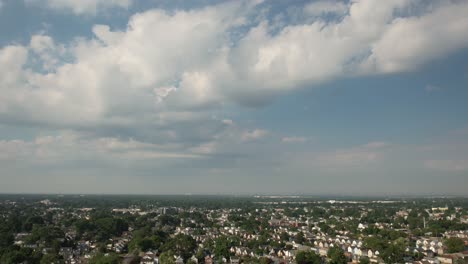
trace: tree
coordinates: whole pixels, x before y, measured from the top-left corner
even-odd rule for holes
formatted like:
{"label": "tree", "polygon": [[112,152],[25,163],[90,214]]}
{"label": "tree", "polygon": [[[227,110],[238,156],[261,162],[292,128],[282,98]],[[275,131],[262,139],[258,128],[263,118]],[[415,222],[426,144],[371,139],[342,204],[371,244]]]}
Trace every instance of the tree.
{"label": "tree", "polygon": [[34,225],[43,225],[44,223],[42,217],[38,216],[32,216],[28,218],[24,224],[23,227],[24,230],[30,232],[32,229]]}
{"label": "tree", "polygon": [[289,234],[283,231],[280,235],[280,238],[282,242],[288,242],[290,237]]}
{"label": "tree", "polygon": [[304,233],[302,232],[298,232],[294,238],[294,241],[299,244],[303,244],[305,240],[304,235]]}
{"label": "tree", "polygon": [[114,235],[120,235],[123,231],[127,231],[128,229],[128,223],[127,223],[123,220],[119,218],[105,217],[107,218],[102,218],[95,220],[95,224],[98,230],[102,237],[102,238],[106,239]]}
{"label": "tree", "polygon": [[14,264],[23,262],[25,259],[18,251],[14,250],[10,251],[8,251],[2,255],[0,259],[0,263],[5,264]]}
{"label": "tree", "polygon": [[449,253],[451,253],[460,252],[464,250],[464,242],[462,239],[455,237],[453,237],[446,240],[445,241],[445,246],[446,246]]}
{"label": "tree", "polygon": [[41,259],[40,264],[55,264],[62,263],[57,255],[53,254],[45,254]]}
{"label": "tree", "polygon": [[262,264],[270,264],[274,262],[270,259],[271,258],[266,257],[262,257],[259,259],[259,263]]}
{"label": "tree", "polygon": [[223,236],[216,239],[214,243],[214,252],[215,256],[219,259],[222,259],[223,257],[227,259],[230,257],[230,253],[229,249],[230,247],[229,242],[226,237]]}
{"label": "tree", "polygon": [[6,248],[13,244],[14,242],[14,237],[12,233],[8,232],[0,232],[0,249],[2,248]]}
{"label": "tree", "polygon": [[153,240],[148,238],[144,238],[144,239],[138,241],[138,247],[143,251],[147,251],[155,248],[155,244]]}
{"label": "tree", "polygon": [[347,262],[346,255],[345,257],[344,252],[341,248],[337,247],[333,247],[329,249],[328,254],[327,254],[330,259],[330,264],[346,264]]}
{"label": "tree", "polygon": [[370,264],[370,259],[367,257],[364,257],[360,258],[359,264]]}
{"label": "tree", "polygon": [[320,264],[321,262],[321,258],[315,253],[311,251],[299,251],[296,256],[296,260],[297,264]]}
{"label": "tree", "polygon": [[403,261],[403,259],[405,252],[405,248],[404,244],[400,243],[392,243],[385,249],[381,255],[381,256],[385,263],[399,263]]}
{"label": "tree", "polygon": [[171,250],[163,252],[160,256],[159,259],[162,264],[175,264],[174,255],[174,254]]}
{"label": "tree", "polygon": [[468,258],[460,258],[454,263],[459,264],[468,264]]}
{"label": "tree", "polygon": [[331,229],[332,228],[325,223],[321,222],[318,225],[318,226],[322,232],[327,233],[327,235],[330,231]]}
{"label": "tree", "polygon": [[375,251],[376,250],[383,251],[386,245],[385,241],[382,241],[384,240],[377,237],[365,237],[363,243],[364,241],[364,246],[367,248],[369,248]]}
{"label": "tree", "polygon": [[183,259],[186,260],[192,256],[196,247],[196,241],[189,235],[182,234],[178,234],[163,245],[162,248],[163,251],[167,251],[169,250],[173,252],[177,255],[182,256]]}
{"label": "tree", "polygon": [[106,255],[102,254],[99,254],[97,255],[91,259],[90,260],[89,264],[116,264],[120,263],[120,259],[118,255],[114,254],[110,254]]}

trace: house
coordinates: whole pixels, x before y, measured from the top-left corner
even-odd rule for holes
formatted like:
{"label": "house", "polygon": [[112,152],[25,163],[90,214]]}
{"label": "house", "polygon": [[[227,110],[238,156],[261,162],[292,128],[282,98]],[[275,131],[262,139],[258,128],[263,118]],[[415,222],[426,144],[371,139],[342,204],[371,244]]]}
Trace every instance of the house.
{"label": "house", "polygon": [[158,264],[159,262],[159,258],[151,251],[149,251],[145,253],[145,254],[142,258],[140,262],[140,264]]}
{"label": "house", "polygon": [[211,256],[206,256],[205,259],[205,264],[213,264],[213,260]]}
{"label": "house", "polygon": [[440,261],[436,258],[425,258],[421,261],[422,263],[423,264],[440,264]]}
{"label": "house", "polygon": [[198,260],[195,255],[191,255],[193,256],[189,259],[194,263],[198,263]]}
{"label": "house", "polygon": [[468,215],[464,215],[460,217],[460,222],[464,224],[468,224]]}
{"label": "house", "polygon": [[440,255],[442,256],[438,256],[437,258],[440,262],[442,264],[453,264],[455,263],[454,260],[453,256],[449,255]]}
{"label": "house", "polygon": [[140,264],[154,264],[154,259],[151,257],[147,255],[144,255],[141,259]]}
{"label": "house", "polygon": [[319,255],[322,256],[327,256],[328,250],[328,248],[324,248],[323,247],[319,248]]}

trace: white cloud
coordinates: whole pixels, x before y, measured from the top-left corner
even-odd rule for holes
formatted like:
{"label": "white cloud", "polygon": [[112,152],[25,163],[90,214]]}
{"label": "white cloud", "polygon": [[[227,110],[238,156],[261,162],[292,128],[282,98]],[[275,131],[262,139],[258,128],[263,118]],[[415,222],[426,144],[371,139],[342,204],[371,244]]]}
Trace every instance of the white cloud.
{"label": "white cloud", "polygon": [[143,142],[131,139],[126,140],[122,140],[118,138],[106,137],[91,138],[74,133],[66,132],[56,136],[40,136],[31,141],[17,140],[0,140],[0,160],[7,161],[18,160],[22,160],[33,163],[51,163],[60,164],[67,160],[77,161],[84,160],[93,160],[97,162],[103,162],[107,161],[116,162],[123,160],[130,162],[145,160],[178,159],[185,159],[202,158],[199,154],[188,150],[177,144],[166,144],[162,145]]}
{"label": "white cloud", "polygon": [[284,137],[280,140],[284,143],[303,143],[307,141],[308,139],[305,137]]}
{"label": "white cloud", "polygon": [[[21,78],[24,73],[23,70],[23,65],[26,63],[28,55],[28,49],[24,47],[20,46],[7,46],[0,49],[0,88],[6,92],[10,92],[10,89],[14,88],[21,82]],[[8,100],[10,98],[4,98],[4,100]]]}
{"label": "white cloud", "polygon": [[251,131],[245,131],[242,135],[242,140],[244,141],[248,141],[257,140],[263,138],[269,134],[270,133],[266,130],[260,129],[255,129]]}
{"label": "white cloud", "polygon": [[230,119],[224,119],[223,121],[222,119],[222,123],[229,126],[234,125],[234,121]]}
{"label": "white cloud", "polygon": [[468,45],[468,39],[465,34],[468,30],[468,19],[465,18],[468,11],[468,2],[462,0],[461,2],[445,5],[426,14],[419,16],[400,18],[395,19],[383,29],[384,31],[376,42],[372,44],[372,53],[368,61],[377,71],[384,72],[396,72],[412,70],[422,65],[427,62],[445,55]]}
{"label": "white cloud", "polygon": [[123,8],[128,9],[132,4],[134,0],[46,0],[42,1],[38,0],[25,0],[27,3],[37,5],[41,4],[42,5],[45,1],[45,6],[49,8],[54,10],[61,11],[65,10],[70,11],[77,15],[90,14],[95,14],[99,11],[101,11],[112,8]]}
{"label": "white cloud", "polygon": [[[289,25],[272,34],[271,27],[261,16],[256,17],[256,4],[249,1],[236,1],[185,11],[150,10],[132,15],[124,30],[113,30],[107,25],[93,26],[94,37],[87,39],[79,38],[69,43],[57,43],[52,37],[41,34],[32,36],[28,46],[18,45],[0,48],[0,117],[22,123],[48,124],[58,127],[86,127],[91,129],[106,126],[154,130],[156,126],[166,126],[174,123],[193,122],[201,126],[212,118],[211,107],[220,107],[230,102],[249,104],[266,101],[273,95],[343,76],[412,70],[428,61],[468,46],[466,13],[468,2],[448,2],[413,16],[409,10],[415,1],[394,0],[384,1],[356,0],[345,6],[347,10],[341,19],[328,21],[318,20],[301,24]],[[98,10],[100,5],[128,6],[131,1],[65,1],[52,3],[56,6],[95,5]],[[37,56],[43,70],[39,72],[27,62]],[[243,26],[241,36],[233,37],[239,26]],[[399,10],[406,10],[407,16],[399,18]],[[339,9],[343,9],[343,2],[333,2]]]}
{"label": "white cloud", "polygon": [[172,92],[178,91],[177,90],[177,88],[173,86],[168,86],[170,87],[162,87],[156,88],[154,89],[154,93],[156,97],[156,101],[159,103],[163,101],[165,97],[166,97]]}

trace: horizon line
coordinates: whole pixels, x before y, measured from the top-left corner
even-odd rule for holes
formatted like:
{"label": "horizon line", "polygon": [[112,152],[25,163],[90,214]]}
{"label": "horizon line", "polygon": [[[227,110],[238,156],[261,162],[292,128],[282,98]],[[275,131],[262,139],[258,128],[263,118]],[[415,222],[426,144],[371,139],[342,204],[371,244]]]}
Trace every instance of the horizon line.
{"label": "horizon line", "polygon": [[75,193],[67,192],[63,193],[49,192],[0,192],[0,196],[5,195],[26,195],[30,196],[34,195],[79,196],[153,196],[224,196],[233,197],[237,196],[242,197],[266,197],[289,198],[295,197],[304,198],[468,198],[468,195],[464,194],[446,194],[442,193],[438,194],[430,193],[419,193],[411,194],[405,193],[367,194],[323,194],[291,193],[159,193],[104,193]]}

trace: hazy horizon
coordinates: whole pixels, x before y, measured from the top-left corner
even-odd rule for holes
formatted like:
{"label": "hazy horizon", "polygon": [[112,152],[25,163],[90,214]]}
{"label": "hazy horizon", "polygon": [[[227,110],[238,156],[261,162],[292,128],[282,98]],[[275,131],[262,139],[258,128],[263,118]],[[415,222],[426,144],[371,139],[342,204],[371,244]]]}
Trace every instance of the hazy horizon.
{"label": "hazy horizon", "polygon": [[358,0],[239,1],[215,0],[124,0],[106,1],[0,0],[0,193],[201,194],[337,194],[362,196],[415,195],[466,195],[468,188],[468,68],[468,1],[446,0],[390,0],[386,1]]}

